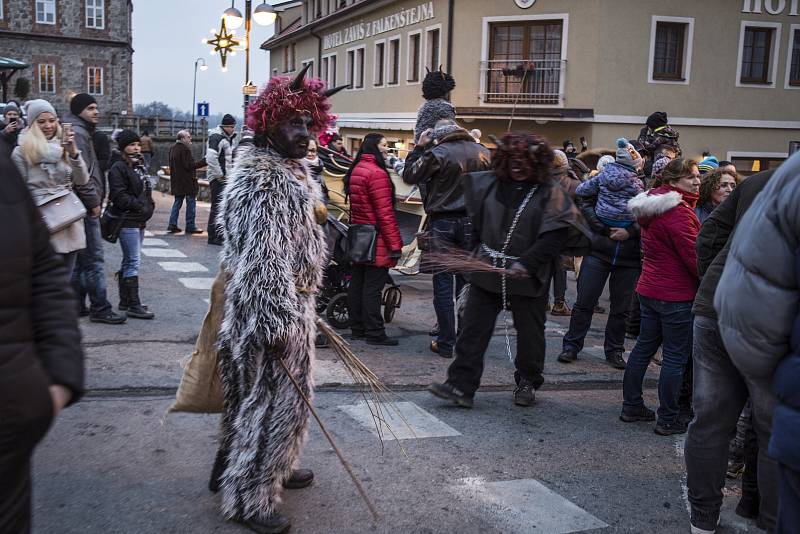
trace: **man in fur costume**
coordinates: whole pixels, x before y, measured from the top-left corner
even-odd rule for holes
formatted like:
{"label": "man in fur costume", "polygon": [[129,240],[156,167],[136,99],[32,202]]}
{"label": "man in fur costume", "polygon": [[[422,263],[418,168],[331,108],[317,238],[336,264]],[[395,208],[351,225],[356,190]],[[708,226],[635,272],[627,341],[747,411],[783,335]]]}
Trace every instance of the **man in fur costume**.
{"label": "man in fur costume", "polygon": [[455,108],[449,101],[450,92],[455,88],[455,79],[449,74],[444,72],[440,69],[435,71],[428,71],[422,83],[423,96],[426,101],[418,110],[414,133],[415,137],[415,143],[419,141],[420,136],[424,131],[434,128],[437,122],[442,119],[456,119]]}
{"label": "man in fur costume", "polygon": [[286,532],[291,523],[276,510],[282,489],[305,487],[313,481],[313,472],[294,468],[307,431],[308,409],[288,374],[298,382],[305,397],[311,399],[313,386],[312,369],[316,329],[315,294],[321,282],[326,257],[325,238],[321,225],[325,217],[318,181],[308,179],[300,159],[306,155],[310,136],[324,129],[330,121],[328,95],[321,80],[305,78],[306,68],[294,79],[274,76],[248,110],[247,124],[254,132],[254,145],[241,148],[227,185],[222,205],[220,228],[225,238],[221,266],[227,275],[224,318],[218,338],[219,368],[224,394],[222,441],[210,482],[211,491],[221,490],[223,515],[261,533]]}
{"label": "man in fur costume", "polygon": [[469,173],[462,176],[466,208],[472,220],[472,232],[477,255],[496,267],[506,269],[508,274],[482,272],[469,274],[469,287],[460,330],[455,347],[455,359],[448,369],[446,382],[432,384],[429,392],[463,407],[472,407],[474,395],[479,386],[484,364],[484,356],[494,331],[497,315],[504,309],[510,309],[517,334],[514,404],[531,407],[535,399],[535,392],[544,382],[543,373],[545,353],[545,312],[554,262],[564,248],[572,248],[571,253],[588,246],[590,232],[566,191],[553,178],[554,153],[545,139],[532,134],[508,133],[498,144],[491,171]]}

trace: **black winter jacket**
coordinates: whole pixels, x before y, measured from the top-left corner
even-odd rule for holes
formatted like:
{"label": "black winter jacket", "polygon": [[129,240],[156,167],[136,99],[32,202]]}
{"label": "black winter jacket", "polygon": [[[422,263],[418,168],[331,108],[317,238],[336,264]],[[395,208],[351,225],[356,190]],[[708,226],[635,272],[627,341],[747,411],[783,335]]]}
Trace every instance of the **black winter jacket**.
{"label": "black winter jacket", "polygon": [[590,255],[612,265],[627,268],[641,268],[640,226],[635,222],[626,229],[631,237],[624,241],[616,241],[609,238],[611,228],[600,222],[595,212],[596,196],[594,197],[579,197],[575,199],[577,205],[593,233],[592,238]]}
{"label": "black winter jacket", "polygon": [[109,190],[109,201],[113,204],[111,208],[116,215],[125,215],[125,221],[122,227],[131,228],[144,228],[147,221],[152,217],[155,207],[152,197],[151,186],[147,174],[140,165],[136,170],[124,160],[120,159],[113,164],[108,174]]}
{"label": "black winter jacket", "polygon": [[106,184],[105,175],[99,162],[95,149],[93,135],[96,130],[95,126],[87,123],[81,118],[71,114],[67,114],[62,121],[72,123],[75,136],[75,141],[88,170],[90,177],[89,183],[75,188],[76,192],[88,210],[101,206],[106,194]]}
{"label": "black winter jacket", "polygon": [[423,201],[425,212],[430,216],[462,216],[466,214],[461,178],[462,174],[488,170],[490,166],[490,150],[477,142],[464,130],[458,130],[440,139],[438,144],[427,149],[415,148],[407,157],[402,178],[406,184],[418,184]]}
{"label": "black winter jacket", "polygon": [[696,294],[693,309],[694,314],[714,319],[718,319],[714,306],[714,297],[730,248],[730,238],[737,223],[743,217],[755,198],[766,185],[775,170],[771,170],[756,174],[743,181],[708,217],[703,224],[696,241],[698,272],[701,278],[698,290]]}
{"label": "black winter jacket", "polygon": [[[49,384],[62,385],[73,391],[70,403],[76,402],[84,392],[84,358],[80,342],[75,301],[65,266],[50,244],[50,236],[26,187],[15,167],[6,155],[6,148],[0,143],[0,225],[9,231],[0,233],[0,392],[16,391],[14,402],[25,404],[33,393],[27,388],[42,381],[35,378],[44,372]],[[14,407],[0,406],[0,427],[4,417]]]}

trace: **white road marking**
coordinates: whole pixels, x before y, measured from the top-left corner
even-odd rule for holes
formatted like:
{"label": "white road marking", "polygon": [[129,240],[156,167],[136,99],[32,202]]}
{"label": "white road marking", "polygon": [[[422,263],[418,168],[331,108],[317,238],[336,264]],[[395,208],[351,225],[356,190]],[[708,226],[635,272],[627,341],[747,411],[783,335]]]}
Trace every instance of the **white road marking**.
{"label": "white road marking", "polygon": [[170,245],[166,241],[156,238],[144,238],[143,241],[142,246],[146,247],[149,246],[160,246],[167,247]]}
{"label": "white road marking", "polygon": [[482,518],[486,518],[486,512],[494,518],[499,531],[506,533],[526,533],[537,532],[551,534],[565,534],[608,527],[610,526],[534,479],[525,479],[496,482],[487,482],[481,477],[461,479],[458,484],[449,489],[472,504],[477,499],[483,506],[479,512]]}
{"label": "white road marking", "polygon": [[368,405],[364,400],[354,405],[346,405],[337,407],[348,414],[375,435],[379,435],[385,440],[399,440],[421,438],[460,436],[459,432],[435,417],[412,402],[394,402],[395,409],[389,406],[380,406],[382,416],[386,423],[380,423],[380,435],[369,410],[377,411],[377,407],[372,402]]}
{"label": "white road marking", "polygon": [[187,273],[198,272],[208,272],[208,268],[197,262],[168,262],[158,262],[158,265],[166,271]]}
{"label": "white road marking", "polygon": [[177,280],[189,289],[210,290],[215,279],[216,278],[180,278]]}
{"label": "white road marking", "polygon": [[203,298],[202,300],[208,305],[210,305],[210,299],[208,298]]}
{"label": "white road marking", "polygon": [[[681,478],[682,497],[687,511],[691,517],[691,507],[688,498],[688,494],[687,475],[684,464],[684,469]],[[677,456],[682,460],[684,459],[685,441],[686,435],[678,435],[675,440],[675,451]]]}
{"label": "white road marking", "polygon": [[172,249],[154,248],[142,248],[141,251],[144,255],[151,257],[176,258],[186,258],[185,254],[177,250]]}
{"label": "white road marking", "polygon": [[146,237],[153,237],[154,235],[151,231],[145,230],[144,235]]}

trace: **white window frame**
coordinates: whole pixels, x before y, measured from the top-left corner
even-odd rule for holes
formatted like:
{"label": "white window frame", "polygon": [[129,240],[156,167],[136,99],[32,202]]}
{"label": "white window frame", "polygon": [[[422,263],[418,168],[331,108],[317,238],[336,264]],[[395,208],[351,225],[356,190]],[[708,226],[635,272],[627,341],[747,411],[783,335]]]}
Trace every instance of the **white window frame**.
{"label": "white window frame", "polygon": [[[489,47],[490,25],[496,22],[535,21],[536,20],[562,20],[561,61],[567,61],[569,34],[569,13],[553,13],[551,14],[483,17],[482,26],[481,63],[488,61]],[[541,108],[564,108],[566,103],[565,86],[567,76],[565,72],[559,79],[559,93],[565,97],[559,104],[517,104],[518,108],[534,107]],[[495,103],[487,103],[479,98],[479,106],[489,108],[494,107],[499,108],[503,107],[508,108],[509,104]],[[486,76],[482,73],[480,77],[480,84],[479,95],[486,94]]]}
{"label": "white window frame", "polygon": [[[91,95],[98,96],[104,95],[104,67],[89,66],[86,71],[87,79],[87,93]],[[95,73],[98,69],[100,72],[100,86],[99,91],[92,91],[92,85],[94,76],[92,76],[93,70]]]}
{"label": "white window frame", "polygon": [[[424,43],[421,43],[421,48],[424,49],[423,56],[424,59],[423,64],[423,68],[428,67],[432,71],[436,70],[442,62],[441,60],[442,52],[442,23],[425,27],[424,38],[425,36]],[[429,33],[437,29],[439,33],[439,51],[436,63],[435,65],[427,65],[428,59],[429,61],[428,53]]]}
{"label": "white window frame", "polygon": [[[361,91],[365,89],[366,85],[366,44],[362,44],[354,47],[347,48],[345,52],[346,64],[346,82],[349,86],[347,90],[350,91]],[[361,68],[361,74],[362,78],[360,87],[356,87],[355,79],[358,74],[357,66],[358,50],[363,50],[363,54]],[[351,51],[352,53],[352,61],[351,58]]]}
{"label": "white window frame", "polygon": [[[38,88],[40,94],[55,94],[57,85],[56,76],[56,69],[55,64],[48,63],[38,64],[37,77],[38,75]],[[42,67],[44,67],[46,76],[47,78],[47,71],[52,71],[53,88],[52,90],[42,89],[43,78],[42,75]]]}
{"label": "white window frame", "polygon": [[[96,29],[101,30],[105,29],[105,0],[86,0],[85,26],[90,29]],[[93,25],[89,25],[90,18],[89,13],[92,9],[93,15],[92,20],[94,21]],[[97,26],[98,12],[100,13],[101,24]],[[92,7],[88,4],[92,2]]]}
{"label": "white window frame", "polygon": [[[406,85],[414,85],[421,84],[423,77],[422,73],[425,65],[425,44],[423,38],[423,29],[408,32],[406,40],[407,48],[406,74],[405,77]],[[417,74],[417,81],[410,81],[409,79],[412,72],[412,53],[411,40],[414,35],[419,35],[419,47],[418,47],[420,56],[419,67],[419,71]]]}
{"label": "white window frame", "polygon": [[[36,0],[34,4],[34,16],[36,24],[56,25],[56,4],[55,0]],[[39,9],[38,9],[40,2],[42,6],[42,15],[44,16],[44,20],[40,20],[39,15]],[[52,21],[47,21],[48,15],[52,13]]]}
{"label": "white window frame", "polygon": [[[338,52],[328,54],[321,56],[322,63],[320,69],[324,63],[326,72],[324,77],[320,76],[326,81],[328,87],[335,87],[337,82]],[[330,61],[332,57],[334,61]],[[322,74],[321,70],[319,74]]]}
{"label": "white window frame", "polygon": [[[387,48],[387,43],[386,39],[380,39],[373,42],[373,87],[378,88],[386,87],[387,83],[387,78],[386,74],[388,73],[387,62],[388,51]],[[383,57],[382,66],[379,70],[378,64],[379,54],[378,49],[378,45],[383,45],[383,51],[382,55]],[[378,77],[379,73],[381,77],[380,83],[378,83]]]}
{"label": "white window frame", "polygon": [[[400,86],[402,79],[402,37],[400,33],[386,38],[387,43],[386,48],[386,62],[385,60],[386,71],[385,78],[387,87],[395,87]],[[396,42],[398,51],[396,68],[397,72],[397,81],[394,83],[390,83],[390,69],[389,71],[391,44]]]}
{"label": "white window frame", "polygon": [[[736,73],[735,86],[738,87],[768,89],[772,89],[776,87],[776,83],[780,50],[782,23],[778,22],[752,21],[742,20],[740,26],[740,30]],[[770,55],[771,63],[768,67],[768,84],[741,83],[741,76],[745,30],[750,27],[763,28],[773,28],[773,39],[770,51]]]}
{"label": "white window frame", "polygon": [[4,16],[3,5],[3,0],[0,0],[0,20],[3,20]]}
{"label": "white window frame", "polygon": [[[653,15],[651,23],[650,44],[648,74],[648,83],[653,84],[680,85],[690,85],[691,67],[693,48],[693,40],[695,19],[690,17],[681,17],[663,16]],[[683,56],[682,61],[683,72],[681,73],[684,80],[662,80],[653,78],[655,48],[657,28],[658,22],[675,23],[683,24],[687,26],[684,36]]]}
{"label": "white window frame", "polygon": [[305,65],[311,64],[311,68],[307,74],[308,77],[314,77],[315,73],[315,69],[316,67],[314,58],[307,58],[309,59],[302,60],[301,63],[301,70],[307,66]]}
{"label": "white window frame", "polygon": [[794,86],[790,85],[791,64],[794,35],[796,32],[800,32],[800,24],[791,24],[788,32],[789,36],[788,40],[786,64],[785,81],[784,88],[788,90],[800,90],[800,86]]}

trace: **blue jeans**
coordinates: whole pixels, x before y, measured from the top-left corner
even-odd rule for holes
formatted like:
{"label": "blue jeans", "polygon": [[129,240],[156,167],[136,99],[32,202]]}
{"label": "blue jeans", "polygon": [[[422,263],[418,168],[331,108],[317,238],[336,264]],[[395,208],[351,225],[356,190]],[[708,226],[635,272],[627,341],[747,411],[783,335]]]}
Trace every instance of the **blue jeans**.
{"label": "blue jeans", "polygon": [[658,383],[659,407],[657,411],[658,423],[664,425],[672,424],[679,413],[679,396],[686,364],[691,355],[692,345],[692,301],[678,302],[668,302],[650,298],[639,295],[641,311],[641,329],[634,348],[629,355],[623,380],[623,411],[630,411],[645,404],[642,397],[643,381],[652,356],[662,347],[662,364]]}
{"label": "blue jeans", "polygon": [[86,240],[86,248],[78,252],[76,264],[72,277],[72,283],[82,308],[85,303],[85,296],[89,295],[90,305],[90,314],[96,316],[104,314],[113,309],[107,298],[107,290],[106,277],[104,268],[103,243],[101,236],[100,218],[86,217],[84,221]]}
{"label": "blue jeans", "polygon": [[180,195],[174,197],[174,200],[169,221],[169,227],[176,227],[178,224],[179,214],[185,198],[186,202],[185,221],[186,230],[188,231],[197,229],[195,221],[196,209],[196,200],[195,196],[189,195]]}
{"label": "blue jeans", "polygon": [[119,240],[121,247],[123,256],[121,266],[122,278],[137,277],[140,265],[140,256],[141,246],[144,235],[144,228],[122,228],[120,233]]}
{"label": "blue jeans", "polygon": [[[456,331],[455,300],[466,282],[463,277],[453,273],[445,272],[433,274],[434,306],[439,327],[439,333],[437,340],[440,352],[452,352],[456,341]],[[430,219],[429,228],[433,238],[431,245],[431,250],[436,250],[437,246],[451,247],[465,249],[471,241],[471,222],[469,217],[442,217]]]}
{"label": "blue jeans", "polygon": [[785,465],[781,464],[779,468],[780,480],[780,497],[779,514],[775,534],[796,534],[800,533],[800,473]]}
{"label": "blue jeans", "polygon": [[775,525],[778,502],[778,468],[776,462],[769,457],[765,448],[770,439],[775,398],[769,379],[754,379],[743,376],[733,364],[722,342],[716,319],[698,315],[694,319],[693,345],[694,349],[694,401],[695,417],[689,427],[685,443],[685,458],[687,474],[688,497],[694,524],[711,531],[716,524],[722,503],[728,459],[729,443],[736,432],[737,422],[747,399],[751,399],[751,416],[758,443],[757,475],[760,498],[760,518],[764,525],[771,528]]}

